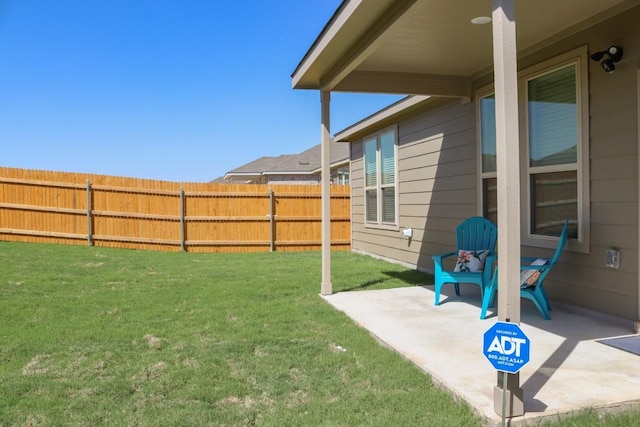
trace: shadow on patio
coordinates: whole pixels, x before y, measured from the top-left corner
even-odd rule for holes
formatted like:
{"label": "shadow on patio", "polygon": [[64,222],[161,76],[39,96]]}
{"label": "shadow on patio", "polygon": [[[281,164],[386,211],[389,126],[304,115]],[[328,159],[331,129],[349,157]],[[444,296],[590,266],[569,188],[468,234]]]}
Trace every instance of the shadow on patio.
{"label": "shadow on patio", "polygon": [[[455,296],[452,285],[445,286],[441,306],[434,306],[433,285],[380,290],[363,290],[355,292],[342,292],[323,297],[330,304],[347,315],[384,343],[394,349],[431,375],[434,381],[466,401],[491,425],[500,423],[500,418],[494,411],[493,392],[497,373],[483,355],[482,342],[483,334],[497,319],[496,315],[480,321],[480,296],[478,286],[461,284],[461,296]],[[531,340],[531,360],[520,372],[525,401],[525,416],[512,419],[513,426],[521,421],[567,413],[585,408],[608,408],[634,405],[640,403],[640,356],[599,343],[600,339],[632,334],[632,322],[568,306],[552,305],[552,321],[544,320],[530,301],[522,300],[521,328]]]}

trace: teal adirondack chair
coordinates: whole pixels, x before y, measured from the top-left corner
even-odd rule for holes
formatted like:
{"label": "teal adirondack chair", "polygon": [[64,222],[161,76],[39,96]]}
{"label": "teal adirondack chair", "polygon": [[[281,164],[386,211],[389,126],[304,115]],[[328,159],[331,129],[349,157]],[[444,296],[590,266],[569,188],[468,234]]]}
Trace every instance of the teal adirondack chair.
{"label": "teal adirondack chair", "polygon": [[[456,227],[457,243],[458,251],[433,256],[434,263],[435,305],[439,305],[442,286],[447,283],[453,283],[456,295],[460,295],[459,283],[472,283],[480,286],[481,294],[484,296],[486,286],[490,283],[493,265],[496,259],[495,248],[497,241],[497,228],[494,223],[483,217],[470,217]],[[450,257],[458,257],[461,250],[476,253],[484,252],[485,259],[483,269],[479,271],[448,271],[443,269],[443,260]]]}
{"label": "teal adirondack chair", "polygon": [[[525,257],[521,258],[520,297],[532,300],[544,318],[550,321],[550,316],[549,312],[551,309],[547,294],[544,287],[544,281],[548,274],[558,261],[563,251],[567,241],[569,220],[565,220],[563,231],[562,230],[556,250],[551,258],[535,258]],[[493,277],[487,289],[482,307],[481,318],[485,318],[488,307],[494,303],[498,285],[498,267],[496,267]]]}

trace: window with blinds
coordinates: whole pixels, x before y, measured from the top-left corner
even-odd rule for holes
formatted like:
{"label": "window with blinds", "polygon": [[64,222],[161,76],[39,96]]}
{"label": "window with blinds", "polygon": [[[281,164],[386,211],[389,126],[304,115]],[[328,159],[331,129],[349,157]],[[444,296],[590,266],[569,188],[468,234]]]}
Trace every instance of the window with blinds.
{"label": "window with blinds", "polygon": [[341,168],[337,170],[337,180],[336,180],[338,185],[349,185],[350,183],[350,168],[348,167],[344,167],[346,168]]}
{"label": "window with blinds", "polygon": [[396,132],[395,127],[381,132],[365,139],[364,143],[365,203],[365,220],[368,225],[397,225],[396,185],[397,170],[396,151]]}
{"label": "window with blinds", "polygon": [[[580,84],[581,62],[577,59],[569,59],[562,66],[537,68],[543,72],[525,74],[520,80],[525,97],[524,108],[520,113],[526,120],[526,143],[522,144],[524,176],[529,178],[523,183],[524,194],[528,194],[523,214],[528,211],[528,236],[532,239],[542,236],[560,236],[565,219],[569,219],[569,237],[578,239],[581,220],[581,206],[588,202],[581,193],[580,180],[586,180],[581,159],[582,141],[585,137],[580,131],[585,112],[581,108],[580,97],[585,95],[586,88]],[[477,99],[479,130],[480,180],[482,203],[481,211],[483,216],[497,223],[498,214],[497,205],[496,137],[495,95],[485,90]]]}
{"label": "window with blinds", "polygon": [[530,232],[534,235],[559,235],[565,220],[569,219],[571,226],[569,237],[577,238],[578,206],[578,126],[579,120],[577,99],[576,64],[566,66],[527,80],[528,153],[529,151],[528,172],[530,179]]}
{"label": "window with blinds", "polygon": [[529,161],[529,167],[547,166],[561,164],[577,164],[577,123],[576,82],[575,65],[571,65],[562,69],[551,72],[528,81],[527,90],[528,97]]}

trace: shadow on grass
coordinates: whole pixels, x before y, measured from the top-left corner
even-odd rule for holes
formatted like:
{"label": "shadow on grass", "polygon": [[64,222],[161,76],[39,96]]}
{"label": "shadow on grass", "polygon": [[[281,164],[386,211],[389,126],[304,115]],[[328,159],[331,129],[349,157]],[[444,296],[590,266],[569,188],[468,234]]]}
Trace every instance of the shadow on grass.
{"label": "shadow on grass", "polygon": [[421,286],[433,284],[433,278],[431,275],[414,270],[408,270],[406,271],[384,271],[382,272],[386,277],[368,281],[360,284],[336,290],[335,293],[372,289],[385,289],[401,287],[416,286]]}
{"label": "shadow on grass", "polygon": [[[367,289],[373,286],[386,282],[391,279],[387,278],[380,278],[382,279],[371,280],[361,284],[341,289],[334,292],[334,293],[345,292],[360,290]],[[385,287],[380,288],[381,289]]]}

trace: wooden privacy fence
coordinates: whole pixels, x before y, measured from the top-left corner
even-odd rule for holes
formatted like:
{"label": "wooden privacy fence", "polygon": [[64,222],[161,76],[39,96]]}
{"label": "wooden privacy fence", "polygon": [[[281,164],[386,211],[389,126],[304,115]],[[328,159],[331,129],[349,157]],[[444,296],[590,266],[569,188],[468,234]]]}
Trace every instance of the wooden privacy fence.
{"label": "wooden privacy fence", "polygon": [[[317,185],[270,185],[191,183],[182,183],[86,174],[0,168],[0,240],[93,245],[97,246],[170,251],[209,252],[295,251],[320,249],[321,245],[321,187]],[[331,186],[331,248],[348,250],[350,246],[350,186]]]}

